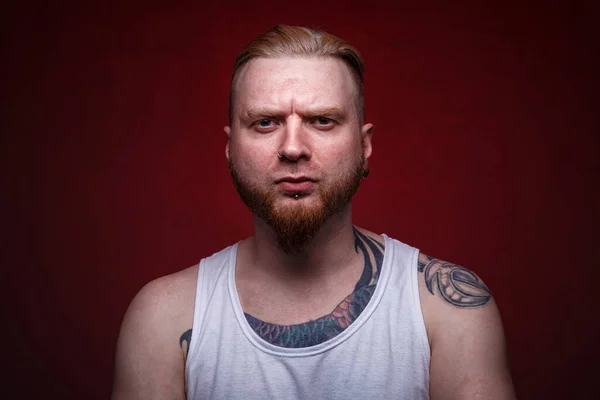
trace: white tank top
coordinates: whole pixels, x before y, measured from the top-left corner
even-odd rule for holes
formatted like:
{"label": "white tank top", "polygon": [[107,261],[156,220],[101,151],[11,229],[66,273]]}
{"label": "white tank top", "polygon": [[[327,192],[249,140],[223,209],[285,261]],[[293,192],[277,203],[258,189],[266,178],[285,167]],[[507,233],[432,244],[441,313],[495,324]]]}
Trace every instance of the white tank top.
{"label": "white tank top", "polygon": [[207,399],[402,399],[429,399],[429,373],[430,351],[419,299],[417,270],[418,250],[384,235],[385,251],[379,280],[373,295],[364,310],[352,324],[338,335],[327,341],[314,346],[301,348],[282,348],[266,342],[249,325],[240,304],[234,278],[237,249],[237,243],[201,261],[199,267],[192,334],[186,367],[186,391],[188,400]]}

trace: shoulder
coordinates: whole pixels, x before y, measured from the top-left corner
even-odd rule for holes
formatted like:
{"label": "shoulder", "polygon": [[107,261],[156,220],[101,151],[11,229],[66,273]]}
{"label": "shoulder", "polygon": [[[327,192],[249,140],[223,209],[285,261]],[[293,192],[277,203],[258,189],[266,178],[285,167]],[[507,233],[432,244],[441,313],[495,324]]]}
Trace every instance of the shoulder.
{"label": "shoulder", "polygon": [[158,278],[148,283],[139,291],[130,304],[127,314],[142,314],[142,316],[174,319],[175,318],[182,317],[186,314],[185,310],[187,305],[193,305],[197,278],[198,264],[178,272]]}
{"label": "shoulder", "polygon": [[471,270],[463,266],[435,258],[420,252],[417,265],[420,301],[430,342],[434,341],[438,332],[445,332],[454,325],[458,327],[465,327],[469,324],[486,324],[491,319],[499,324],[499,313],[490,290],[480,277]]}
{"label": "shoulder", "polygon": [[185,337],[186,332],[192,328],[195,297],[198,272],[198,264],[181,271],[158,278],[146,284],[136,295],[131,302],[125,316],[121,329],[121,335],[129,333],[138,337],[152,331],[152,336],[147,338],[147,342],[159,343],[166,342],[168,348],[176,344],[175,350],[180,351],[181,339]]}
{"label": "shoulder", "polygon": [[421,253],[418,259],[419,290],[421,304],[431,350],[431,387],[432,397],[467,398],[513,399],[514,395],[506,355],[506,349],[502,323],[498,309],[491,292],[484,282],[472,271],[460,265],[434,258]]}
{"label": "shoulder", "polygon": [[192,326],[197,270],[197,265],[179,272],[156,279],[145,285],[137,294],[131,302],[123,320],[118,340],[115,361],[115,374],[113,392],[113,398],[153,398],[151,394],[161,393],[171,397],[182,394],[185,354],[181,339]]}
{"label": "shoulder", "polygon": [[418,259],[418,270],[420,273],[419,280],[431,295],[437,295],[439,299],[450,305],[461,308],[471,308],[482,307],[488,304],[492,298],[491,292],[481,279],[472,271],[460,265],[434,258],[420,252]]}
{"label": "shoulder", "polygon": [[148,283],[138,292],[129,305],[123,321],[119,340],[134,335],[150,335],[146,339],[151,342],[164,340],[178,344],[179,335],[183,333],[182,329],[191,327],[192,322],[198,266],[196,265],[178,272],[158,278]]}

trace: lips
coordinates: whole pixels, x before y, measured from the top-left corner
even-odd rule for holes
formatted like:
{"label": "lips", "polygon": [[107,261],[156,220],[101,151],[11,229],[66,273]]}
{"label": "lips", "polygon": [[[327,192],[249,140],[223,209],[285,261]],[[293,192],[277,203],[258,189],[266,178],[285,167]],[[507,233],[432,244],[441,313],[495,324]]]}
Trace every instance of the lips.
{"label": "lips", "polygon": [[282,190],[290,192],[301,192],[310,190],[314,185],[315,181],[307,177],[286,177],[276,181]]}

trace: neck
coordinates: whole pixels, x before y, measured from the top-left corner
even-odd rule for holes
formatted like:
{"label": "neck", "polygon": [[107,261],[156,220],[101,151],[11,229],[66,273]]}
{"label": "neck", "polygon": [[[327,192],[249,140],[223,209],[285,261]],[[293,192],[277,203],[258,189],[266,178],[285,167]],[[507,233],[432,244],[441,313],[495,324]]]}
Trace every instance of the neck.
{"label": "neck", "polygon": [[352,264],[352,261],[357,254],[354,250],[354,236],[351,215],[351,205],[349,204],[346,209],[328,219],[316,235],[304,248],[301,252],[285,252],[278,246],[276,235],[272,228],[261,219],[254,216],[255,236],[249,240],[249,251],[254,264],[262,269],[268,269],[271,274],[284,278],[288,277],[297,280],[312,280],[322,278],[336,273]]}

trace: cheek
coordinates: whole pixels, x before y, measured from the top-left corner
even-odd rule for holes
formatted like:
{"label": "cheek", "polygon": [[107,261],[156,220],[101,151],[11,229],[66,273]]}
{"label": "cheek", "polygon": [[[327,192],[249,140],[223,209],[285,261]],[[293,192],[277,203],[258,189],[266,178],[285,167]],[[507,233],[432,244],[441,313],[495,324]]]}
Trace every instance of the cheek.
{"label": "cheek", "polygon": [[249,146],[244,146],[237,144],[232,144],[230,147],[231,153],[238,171],[241,174],[245,176],[251,177],[257,173],[268,171],[268,161],[265,155],[265,150],[260,148],[256,148]]}
{"label": "cheek", "polygon": [[341,168],[348,165],[353,165],[362,152],[361,148],[360,143],[356,142],[348,142],[341,146],[332,146],[326,154],[324,154],[325,162],[330,165],[337,166]]}

